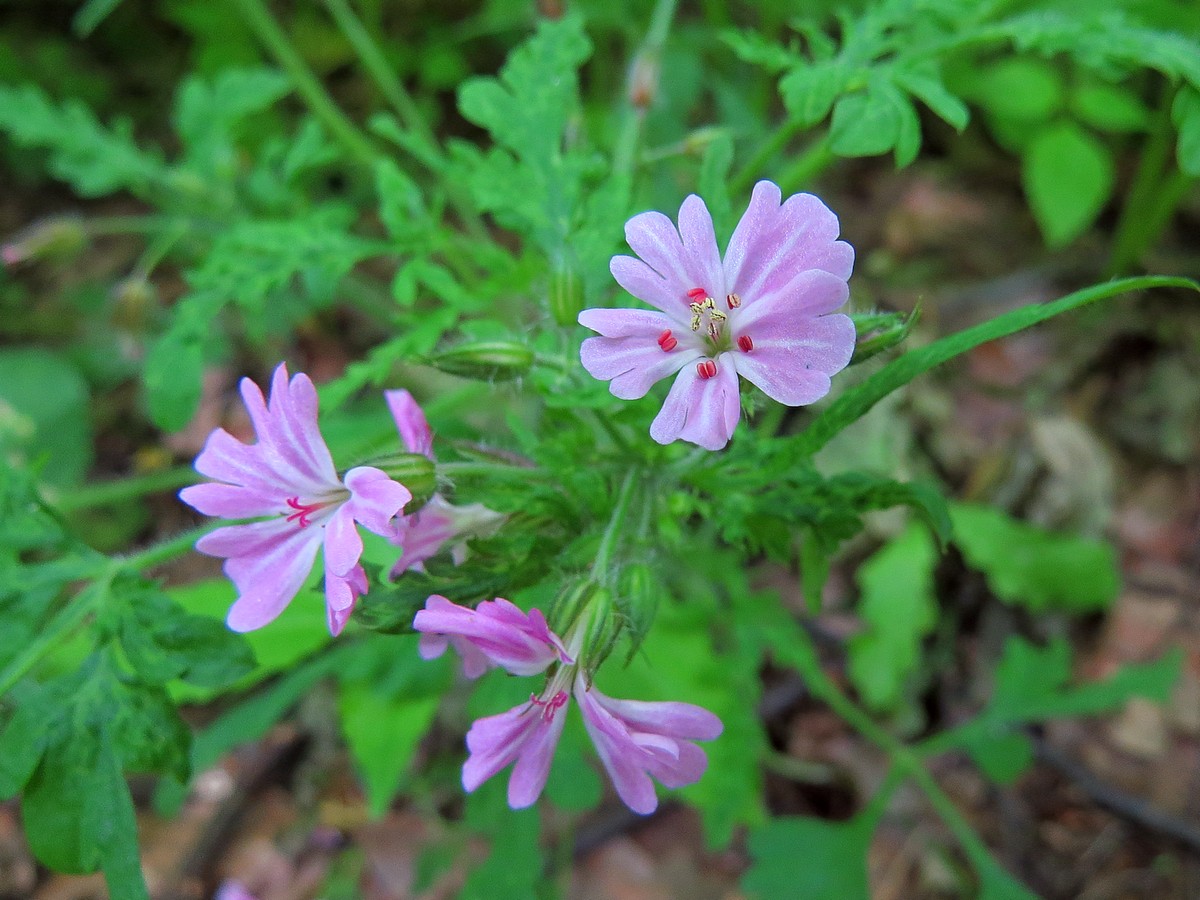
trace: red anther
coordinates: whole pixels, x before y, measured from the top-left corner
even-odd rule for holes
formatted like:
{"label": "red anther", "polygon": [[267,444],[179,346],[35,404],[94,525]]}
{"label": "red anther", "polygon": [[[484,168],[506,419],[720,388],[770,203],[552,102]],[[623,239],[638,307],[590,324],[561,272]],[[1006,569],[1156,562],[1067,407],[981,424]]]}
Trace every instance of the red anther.
{"label": "red anther", "polygon": [[703,381],[714,377],[717,373],[717,368],[716,363],[712,360],[704,360],[697,365],[697,371],[699,376]]}
{"label": "red anther", "polygon": [[727,305],[729,309],[735,309],[740,307],[741,303],[741,299],[738,294],[734,293],[727,294]]}
{"label": "red anther", "polygon": [[751,337],[748,335],[742,335],[737,340],[737,345],[740,350],[747,353],[753,349],[753,343]]}
{"label": "red anther", "polygon": [[669,352],[677,346],[678,342],[673,336],[671,330],[668,329],[663,331],[657,339],[657,343],[664,352]]}
{"label": "red anther", "polygon": [[702,288],[697,287],[687,291],[687,295],[690,300],[698,302],[704,300],[708,293]]}

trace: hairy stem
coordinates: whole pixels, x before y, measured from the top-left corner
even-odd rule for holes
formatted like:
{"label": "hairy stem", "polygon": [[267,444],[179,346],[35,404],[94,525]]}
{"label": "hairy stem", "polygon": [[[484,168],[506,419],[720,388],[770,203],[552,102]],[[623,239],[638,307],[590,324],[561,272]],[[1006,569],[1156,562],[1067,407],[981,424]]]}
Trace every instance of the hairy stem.
{"label": "hairy stem", "polygon": [[378,151],[331,99],[320,82],[291,43],[262,0],[232,0],[253,32],[288,75],[309,108],[329,131],[358,162],[372,166],[379,158]]}
{"label": "hairy stem", "polygon": [[[615,174],[629,176],[634,168],[637,146],[645,113],[645,107],[639,104],[633,95],[638,88],[634,81],[648,69],[656,71],[670,29],[677,5],[677,0],[657,0],[646,37],[634,56],[626,86],[625,99],[628,104],[613,152],[613,170]],[[655,89],[659,77],[655,74]]]}
{"label": "hairy stem", "polygon": [[190,465],[128,477],[118,480],[81,487],[52,500],[52,505],[64,513],[100,506],[110,505],[151,494],[187,486],[197,481],[197,473]]}

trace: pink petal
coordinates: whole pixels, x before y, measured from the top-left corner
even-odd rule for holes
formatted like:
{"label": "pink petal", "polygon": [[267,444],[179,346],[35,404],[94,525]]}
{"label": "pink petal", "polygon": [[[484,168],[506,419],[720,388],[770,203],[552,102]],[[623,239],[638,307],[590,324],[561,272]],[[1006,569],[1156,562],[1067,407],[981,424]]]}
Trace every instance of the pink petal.
{"label": "pink petal", "polygon": [[183,488],[179,493],[179,498],[204,515],[233,519],[259,517],[277,514],[286,510],[286,499],[277,492],[267,493],[260,489],[231,484],[215,483],[206,483]]}
{"label": "pink petal", "polygon": [[808,269],[798,272],[778,289],[762,295],[752,306],[740,308],[732,318],[733,329],[736,334],[746,333],[763,316],[785,314],[791,318],[819,316],[834,312],[845,304],[849,296],[849,289],[845,280],[820,269]]}
{"label": "pink petal", "polygon": [[[587,339],[582,343],[580,355],[583,366],[594,377],[601,380],[611,380],[610,391],[620,399],[637,399],[645,395],[653,384],[703,355],[700,342],[690,328],[684,329],[668,317],[653,311],[621,309],[617,310],[589,309],[579,314],[580,323],[607,336]],[[664,330],[671,330],[678,344],[670,351],[664,351],[657,342]]]}
{"label": "pink petal", "polygon": [[[617,699],[600,694],[598,700],[608,710],[631,726],[642,731],[660,733],[687,740],[713,740],[723,732],[723,725],[718,717],[706,709],[693,704],[675,701],[644,701]],[[592,688],[590,693],[597,694],[596,688]]]}
{"label": "pink petal", "polygon": [[297,493],[295,483],[268,466],[258,445],[247,445],[238,440],[223,429],[218,428],[210,434],[203,449],[194,462],[197,471],[208,477],[229,483],[257,489],[266,494],[273,493],[285,500]]}
{"label": "pink petal", "polygon": [[681,206],[678,220],[680,233],[685,252],[685,266],[692,288],[703,288],[708,296],[722,300],[726,294],[725,278],[711,217],[704,202],[699,196],[692,194],[686,198]]}
{"label": "pink petal", "polygon": [[228,558],[223,569],[238,589],[239,596],[228,612],[227,624],[234,631],[250,631],[265,625],[276,618],[300,590],[311,571],[320,542],[321,530],[313,528],[300,529],[280,518],[259,523],[223,528],[211,533],[197,545],[197,549],[215,555],[226,555],[235,540],[242,553]]}
{"label": "pink petal", "polygon": [[401,518],[397,524],[392,541],[402,548],[402,555],[389,573],[390,578],[397,578],[410,568],[420,572],[426,560],[437,554],[445,542],[455,536],[454,518],[445,501],[436,495],[415,514]]}
{"label": "pink petal", "polygon": [[405,448],[411,453],[423,455],[432,459],[432,449],[433,435],[424,412],[407,390],[390,390],[383,393]]}
{"label": "pink petal", "polygon": [[565,721],[565,707],[548,709],[526,702],[504,713],[474,721],[465,739],[470,754],[463,767],[462,780],[464,790],[471,792],[514,760],[518,761],[509,780],[508,797],[509,805],[516,810],[533,804],[544,789],[553,755]]}
{"label": "pink petal", "polygon": [[717,373],[713,378],[704,379],[700,377],[696,366],[688,365],[681,370],[670,390],[662,409],[651,424],[650,432],[653,439],[663,445],[682,438],[710,450],[718,450],[724,447],[732,435],[740,414],[740,401],[736,370],[730,353],[722,353],[716,361]]}
{"label": "pink petal", "polygon": [[426,606],[415,615],[412,626],[416,631],[462,638],[493,663],[516,675],[536,675],[565,655],[556,636],[549,632],[540,613],[526,614],[506,600],[485,601],[475,610],[452,603],[440,595],[431,595],[427,600]]}
{"label": "pink petal", "polygon": [[730,290],[739,293],[745,306],[749,306],[765,295],[783,288],[796,272],[811,269],[822,269],[844,280],[849,277],[853,262],[853,250],[845,243],[836,241],[839,228],[837,217],[816,197],[810,194],[792,195],[780,206],[781,192],[776,185],[762,180],[755,186],[750,204],[732,237],[724,259],[725,276]]}
{"label": "pink petal", "polygon": [[830,315],[813,318],[792,319],[784,312],[782,303],[771,303],[772,313],[762,316],[747,333],[752,336],[753,348],[751,352],[734,354],[738,371],[773,399],[788,406],[809,405],[827,394],[830,388],[830,377],[848,364],[853,353],[856,336],[852,320],[843,315]]}
{"label": "pink petal", "polygon": [[353,518],[374,533],[386,537],[395,533],[392,520],[412,498],[411,492],[379,469],[365,466],[352,469],[346,475],[344,483],[351,493],[351,497],[346,506]]}
{"label": "pink petal", "polygon": [[537,801],[545,787],[555,750],[565,724],[566,717],[565,708],[551,710],[548,721],[540,709],[533,710],[537,720],[522,748],[510,777],[507,794],[509,806],[514,809],[526,808]]}
{"label": "pink petal", "polygon": [[610,262],[610,271],[619,285],[635,297],[656,307],[669,314],[683,316],[687,311],[689,300],[681,282],[661,276],[646,263],[639,259],[623,255],[613,257]]}
{"label": "pink petal", "polygon": [[679,232],[668,217],[657,211],[639,213],[627,221],[625,228],[627,242],[639,257],[661,276],[673,285],[681,302],[686,306],[687,291],[697,286],[685,266],[685,251]]}
{"label": "pink petal", "polygon": [[327,619],[330,632],[334,637],[338,636],[351,616],[358,598],[366,593],[369,586],[364,570],[359,566],[354,568],[346,578],[339,577],[326,570],[325,585]]}
{"label": "pink petal", "polygon": [[327,570],[344,578],[358,563],[363,550],[362,538],[358,533],[352,512],[344,503],[325,524],[324,533],[325,566]]}

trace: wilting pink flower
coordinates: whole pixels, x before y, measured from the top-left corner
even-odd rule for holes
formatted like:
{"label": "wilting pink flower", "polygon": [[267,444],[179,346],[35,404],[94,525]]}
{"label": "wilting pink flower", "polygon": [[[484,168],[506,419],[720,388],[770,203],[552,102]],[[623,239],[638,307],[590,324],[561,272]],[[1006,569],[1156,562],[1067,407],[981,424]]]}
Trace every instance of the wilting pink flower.
{"label": "wilting pink flower", "polygon": [[855,344],[855,328],[848,316],[832,313],[848,299],[847,281],[853,267],[853,248],[838,238],[838,218],[813,194],[796,194],[781,203],[781,190],[768,180],[756,184],[748,209],[737,226],[722,259],[707,206],[696,194],[686,198],[679,211],[678,228],[662,212],[644,212],[626,222],[626,238],[638,257],[615,256],[609,267],[623,289],[660,310],[588,309],[579,314],[579,322],[602,335],[582,342],[581,363],[596,378],[611,381],[610,392],[622,399],[639,399],[659,380],[678,372],[662,409],[651,425],[651,437],[664,444],[681,438],[715,451],[729,441],[740,415],[738,373],[780,403],[792,406],[814,403],[830,390],[830,377],[848,364]]}
{"label": "wilting pink flower", "polygon": [[707,768],[707,756],[693,741],[714,739],[722,733],[722,723],[714,714],[695,705],[679,702],[651,702],[611,699],[586,683],[581,673],[575,680],[574,693],[581,709],[586,729],[622,801],[635,812],[647,815],[655,810],[658,801],[650,775],[670,789],[697,782]]}
{"label": "wilting pink flower", "polygon": [[427,659],[441,655],[450,644],[463,656],[465,674],[474,678],[495,664],[514,674],[538,674],[557,662],[558,666],[542,690],[509,711],[474,721],[466,737],[469,755],[462,772],[463,787],[468,793],[515,761],[508,788],[508,802],[515,809],[532,805],[544,789],[554,752],[564,724],[570,685],[582,710],[585,726],[622,800],[634,811],[646,815],[658,806],[651,775],[670,789],[696,782],[707,768],[707,756],[693,741],[715,739],[722,731],[721,721],[709,711],[687,703],[612,700],[588,683],[579,663],[581,636],[578,629],[567,645],[550,630],[538,609],[526,614],[506,600],[486,601],[473,611],[434,594],[414,620],[414,628],[422,633],[420,652]]}
{"label": "wilting pink flower", "polygon": [[203,514],[233,519],[258,518],[262,521],[219,528],[199,540],[197,550],[226,560],[223,568],[240,592],[226,619],[234,631],[257,630],[277,617],[301,588],[312,567],[319,547],[324,551],[326,605],[330,630],[335,635],[341,631],[357,599],[367,590],[367,580],[359,561],[364,547],[356,523],[383,537],[395,533],[394,518],[412,498],[409,490],[374,467],[355,467],[339,478],[317,424],[317,395],[311,380],[302,373],[289,379],[284,363],[275,369],[268,403],[257,385],[248,378],[241,381],[241,393],[257,436],[257,444],[246,445],[221,428],[212,433],[194,465],[199,472],[218,481],[184,488],[179,497]]}
{"label": "wilting pink flower", "polygon": [[[485,535],[494,530],[504,519],[503,515],[477,503],[457,507],[436,494],[414,514],[399,518],[392,541],[403,547],[403,554],[391,570],[390,576],[395,579],[409,569],[423,572],[425,561],[434,556],[447,544],[451,544],[451,554],[456,564],[461,564],[466,554],[466,538]],[[432,450],[433,435],[423,411],[407,390],[385,391],[385,397],[404,445],[409,452],[435,459]]]}
{"label": "wilting pink flower", "polygon": [[441,656],[449,645],[453,645],[463,658],[465,675],[475,679],[493,665],[516,675],[536,675],[557,661],[573,662],[560,640],[549,628],[542,613],[535,608],[527,614],[507,600],[500,598],[480,603],[475,609],[458,605],[439,595],[431,595],[423,609],[414,616],[413,629],[422,633],[419,649],[422,658],[431,659]]}

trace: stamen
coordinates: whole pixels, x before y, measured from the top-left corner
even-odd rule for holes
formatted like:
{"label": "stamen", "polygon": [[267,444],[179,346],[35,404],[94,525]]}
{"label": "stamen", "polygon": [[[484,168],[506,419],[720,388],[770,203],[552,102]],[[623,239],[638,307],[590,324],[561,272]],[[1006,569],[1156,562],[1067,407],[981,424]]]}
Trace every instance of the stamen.
{"label": "stamen", "polygon": [[298,497],[291,497],[286,500],[287,505],[291,508],[298,511],[287,516],[286,521],[290,522],[297,519],[300,527],[306,527],[310,524],[309,517],[326,504],[319,503],[313,504],[301,504]]}
{"label": "stamen", "polygon": [[690,326],[694,332],[699,330],[700,326],[703,309],[700,303],[694,302],[689,305],[692,315]]}
{"label": "stamen", "polygon": [[741,335],[737,340],[737,345],[741,351],[748,353],[753,349],[753,343],[751,337],[748,335]]}
{"label": "stamen", "polygon": [[671,330],[669,329],[663,331],[656,341],[664,352],[669,352],[677,346],[678,342],[673,336]]}
{"label": "stamen", "polygon": [[544,707],[542,715],[544,721],[548,721],[552,719],[556,711],[566,705],[569,700],[569,696],[566,691],[561,690],[548,700],[544,701],[537,697],[535,694],[531,693],[530,700],[533,705]]}
{"label": "stamen", "polygon": [[729,309],[735,309],[740,307],[741,303],[741,299],[739,295],[735,293],[731,293],[727,295],[727,304]]}
{"label": "stamen", "polygon": [[706,380],[710,379],[716,375],[718,370],[715,361],[711,360],[704,360],[697,365],[697,371],[699,376],[702,380]]}
{"label": "stamen", "polygon": [[702,288],[697,287],[687,291],[687,297],[693,302],[701,300],[705,297],[707,292]]}

